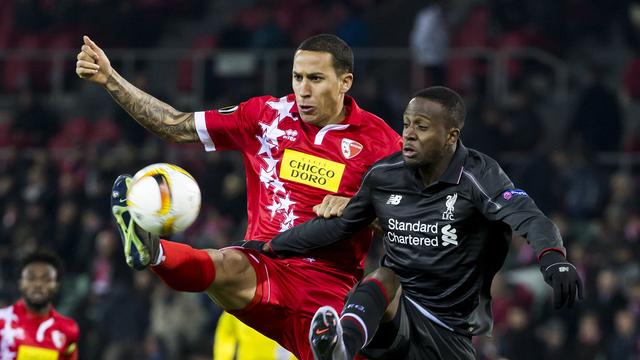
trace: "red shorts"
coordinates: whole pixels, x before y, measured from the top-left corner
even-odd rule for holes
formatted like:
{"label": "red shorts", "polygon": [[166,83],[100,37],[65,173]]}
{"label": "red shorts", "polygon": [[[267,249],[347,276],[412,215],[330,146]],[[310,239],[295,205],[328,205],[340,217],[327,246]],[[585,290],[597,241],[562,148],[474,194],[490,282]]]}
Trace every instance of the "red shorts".
{"label": "red shorts", "polygon": [[340,313],[347,293],[359,280],[353,275],[308,258],[274,259],[253,250],[233,247],[246,255],[254,269],[257,277],[256,293],[250,304],[243,309],[227,311],[249,326],[277,342],[302,360],[313,359],[308,339],[309,330],[312,318],[318,308],[327,305],[333,306]]}

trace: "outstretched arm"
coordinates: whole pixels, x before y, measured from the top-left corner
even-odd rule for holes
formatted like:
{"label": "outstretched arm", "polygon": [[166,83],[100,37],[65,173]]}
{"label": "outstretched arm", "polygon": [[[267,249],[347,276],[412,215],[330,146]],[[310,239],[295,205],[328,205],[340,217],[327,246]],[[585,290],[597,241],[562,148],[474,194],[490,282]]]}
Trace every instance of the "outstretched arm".
{"label": "outstretched arm", "polygon": [[495,167],[483,172],[483,178],[477,179],[471,175],[467,175],[476,188],[474,199],[477,207],[489,220],[500,221],[509,225],[517,235],[524,236],[537,254],[544,280],[553,288],[554,300],[554,307],[559,308],[565,306],[572,307],[577,300],[583,299],[583,286],[580,277],[575,268],[566,258],[566,253],[559,230],[552,221],[543,214],[524,190],[515,189],[513,184],[500,168]]}
{"label": "outstretched arm", "polygon": [[[315,215],[326,218],[330,218],[336,216],[342,216],[345,209],[349,202],[351,198],[333,195],[326,195],[323,200],[323,202],[313,207],[313,211],[317,214]],[[379,223],[379,220],[376,218],[369,226],[373,231],[379,235],[384,235],[383,231]]]}
{"label": "outstretched arm", "polygon": [[560,308],[564,306],[572,307],[576,301],[583,299],[583,287],[581,279],[574,265],[566,259],[565,251],[559,231],[555,224],[542,213],[524,191],[515,189],[508,189],[499,196],[493,199],[493,204],[487,206],[486,209],[492,209],[485,213],[490,219],[500,220],[510,225],[517,234],[524,236],[536,252],[544,279],[553,289],[554,301],[554,308]]}
{"label": "outstretched arm", "polygon": [[102,85],[118,104],[140,124],[148,130],[166,140],[183,143],[188,142],[198,142],[199,138],[195,126],[194,114],[182,112],[148,94],[132,85],[113,69],[104,51],[93,42],[87,35],[83,37],[84,44],[77,56],[76,73],[81,78]]}
{"label": "outstretched arm", "polygon": [[304,254],[310,250],[328,245],[349,238],[369,225],[376,217],[375,210],[371,201],[370,192],[370,186],[366,176],[358,192],[349,202],[342,212],[341,216],[328,218],[322,217],[317,217],[278,235],[267,244],[265,250],[274,252],[281,257],[293,254]]}

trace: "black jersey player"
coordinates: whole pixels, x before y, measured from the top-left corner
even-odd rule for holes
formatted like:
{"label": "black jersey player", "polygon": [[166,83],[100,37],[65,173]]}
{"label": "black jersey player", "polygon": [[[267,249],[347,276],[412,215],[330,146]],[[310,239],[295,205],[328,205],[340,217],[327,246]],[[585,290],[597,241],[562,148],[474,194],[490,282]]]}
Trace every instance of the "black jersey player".
{"label": "black jersey player", "polygon": [[309,334],[315,357],[322,359],[350,359],[359,351],[371,358],[444,359],[475,359],[471,336],[489,333],[492,328],[490,288],[493,277],[503,264],[513,232],[526,238],[537,254],[544,278],[553,288],[555,307],[572,306],[577,298],[582,298],[582,284],[574,266],[566,260],[564,247],[558,229],[538,208],[525,191],[517,189],[495,160],[463,145],[459,138],[464,123],[465,107],[460,95],[445,87],[432,87],[421,91],[410,101],[404,113],[403,150],[374,164],[365,176],[360,189],[339,218],[316,218],[277,236],[264,248],[277,254],[300,253],[346,238],[369,224],[377,217],[384,232],[385,253],[381,266],[357,285],[339,316],[333,308],[325,306],[316,311]]}

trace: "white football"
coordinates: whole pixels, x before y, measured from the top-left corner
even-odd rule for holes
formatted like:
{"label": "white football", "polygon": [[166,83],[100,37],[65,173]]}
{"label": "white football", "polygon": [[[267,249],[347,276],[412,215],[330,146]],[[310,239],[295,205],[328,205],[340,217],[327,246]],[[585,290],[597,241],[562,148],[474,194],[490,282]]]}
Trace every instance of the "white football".
{"label": "white football", "polygon": [[194,178],[185,170],[175,165],[164,163],[156,163],[143,168],[135,174],[127,192],[127,206],[132,217],[137,224],[148,232],[161,235],[169,235],[183,231],[194,222],[199,213],[201,202],[201,193],[198,185]]}

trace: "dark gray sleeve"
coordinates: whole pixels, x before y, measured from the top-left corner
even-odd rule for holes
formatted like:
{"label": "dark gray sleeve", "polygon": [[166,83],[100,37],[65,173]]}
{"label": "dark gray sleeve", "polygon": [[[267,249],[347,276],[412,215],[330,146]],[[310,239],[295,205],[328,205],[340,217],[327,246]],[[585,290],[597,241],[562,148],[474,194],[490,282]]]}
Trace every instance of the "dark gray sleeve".
{"label": "dark gray sleeve", "polygon": [[554,223],[540,211],[535,203],[524,190],[516,189],[511,181],[498,165],[489,166],[477,176],[465,171],[465,175],[471,182],[473,187],[472,191],[474,202],[483,215],[490,220],[503,222],[509,225],[515,233],[526,238],[538,257],[547,250],[555,250],[566,254],[560,233]]}
{"label": "dark gray sleeve", "polygon": [[328,219],[321,217],[317,217],[284,232],[273,238],[269,243],[272,250],[278,255],[284,256],[294,254],[303,254],[310,250],[328,245],[342,240],[346,240],[370,224],[376,217],[370,194],[371,192],[369,179],[366,175],[359,190],[345,208],[341,217],[333,217]]}

